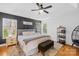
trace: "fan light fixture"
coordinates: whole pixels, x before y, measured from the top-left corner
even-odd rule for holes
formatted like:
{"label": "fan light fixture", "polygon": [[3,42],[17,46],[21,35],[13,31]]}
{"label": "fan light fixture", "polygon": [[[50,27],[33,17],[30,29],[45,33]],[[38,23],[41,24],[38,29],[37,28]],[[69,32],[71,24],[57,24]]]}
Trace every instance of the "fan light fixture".
{"label": "fan light fixture", "polygon": [[39,14],[42,14],[43,12],[43,10],[39,10]]}
{"label": "fan light fixture", "polygon": [[51,5],[44,7],[43,4],[39,3],[36,3],[36,4],[38,7],[38,9],[34,9],[31,11],[39,11],[39,15],[40,14],[44,12],[48,14],[49,12],[45,10],[53,7],[51,6],[53,5]]}

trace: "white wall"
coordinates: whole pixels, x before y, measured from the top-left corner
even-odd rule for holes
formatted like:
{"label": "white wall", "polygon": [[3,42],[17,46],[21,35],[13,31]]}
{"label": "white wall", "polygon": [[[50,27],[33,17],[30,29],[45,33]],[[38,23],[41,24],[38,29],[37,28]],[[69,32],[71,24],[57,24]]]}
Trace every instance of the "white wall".
{"label": "white wall", "polygon": [[[57,27],[61,25],[64,25],[66,28],[66,32],[67,30],[66,35],[66,43],[68,44],[72,44],[71,35],[72,32],[74,28],[78,25],[79,25],[79,13],[78,9],[76,9],[71,11],[61,14],[63,15],[57,16],[53,17],[55,18],[52,17],[47,20],[48,22],[48,35],[49,33],[52,37],[52,41],[53,40],[57,41]],[[55,15],[56,15],[56,14],[55,13]]]}

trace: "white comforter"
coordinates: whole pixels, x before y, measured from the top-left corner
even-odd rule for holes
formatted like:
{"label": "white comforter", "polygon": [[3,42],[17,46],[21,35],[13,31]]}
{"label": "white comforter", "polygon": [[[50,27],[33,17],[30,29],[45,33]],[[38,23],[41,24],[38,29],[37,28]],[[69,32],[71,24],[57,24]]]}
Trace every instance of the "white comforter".
{"label": "white comforter", "polygon": [[[19,36],[18,39],[20,46],[23,50],[26,55],[33,55],[33,54],[38,52],[38,45],[39,43],[43,42],[49,39],[50,37],[42,37],[42,38],[38,38],[38,39],[32,40],[33,38],[40,37],[44,35],[38,34],[38,35],[30,35],[30,36]],[[29,43],[25,44],[23,40],[27,40],[28,41],[28,40],[31,40],[31,41],[29,41]],[[44,36],[45,36],[45,35]]]}

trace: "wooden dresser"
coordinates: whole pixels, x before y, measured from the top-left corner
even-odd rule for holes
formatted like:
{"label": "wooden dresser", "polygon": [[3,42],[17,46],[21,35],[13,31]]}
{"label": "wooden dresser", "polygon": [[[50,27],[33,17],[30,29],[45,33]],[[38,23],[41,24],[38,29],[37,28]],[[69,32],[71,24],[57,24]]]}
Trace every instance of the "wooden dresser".
{"label": "wooden dresser", "polygon": [[7,46],[17,44],[17,41],[15,36],[10,36],[12,37],[8,37],[7,36],[6,41]]}

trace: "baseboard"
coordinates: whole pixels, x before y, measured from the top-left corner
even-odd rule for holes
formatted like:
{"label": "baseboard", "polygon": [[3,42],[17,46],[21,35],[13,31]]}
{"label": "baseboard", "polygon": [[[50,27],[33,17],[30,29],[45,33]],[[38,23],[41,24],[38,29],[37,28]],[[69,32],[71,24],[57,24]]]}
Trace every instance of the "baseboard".
{"label": "baseboard", "polygon": [[0,47],[5,46],[7,45],[5,44],[0,44]]}

